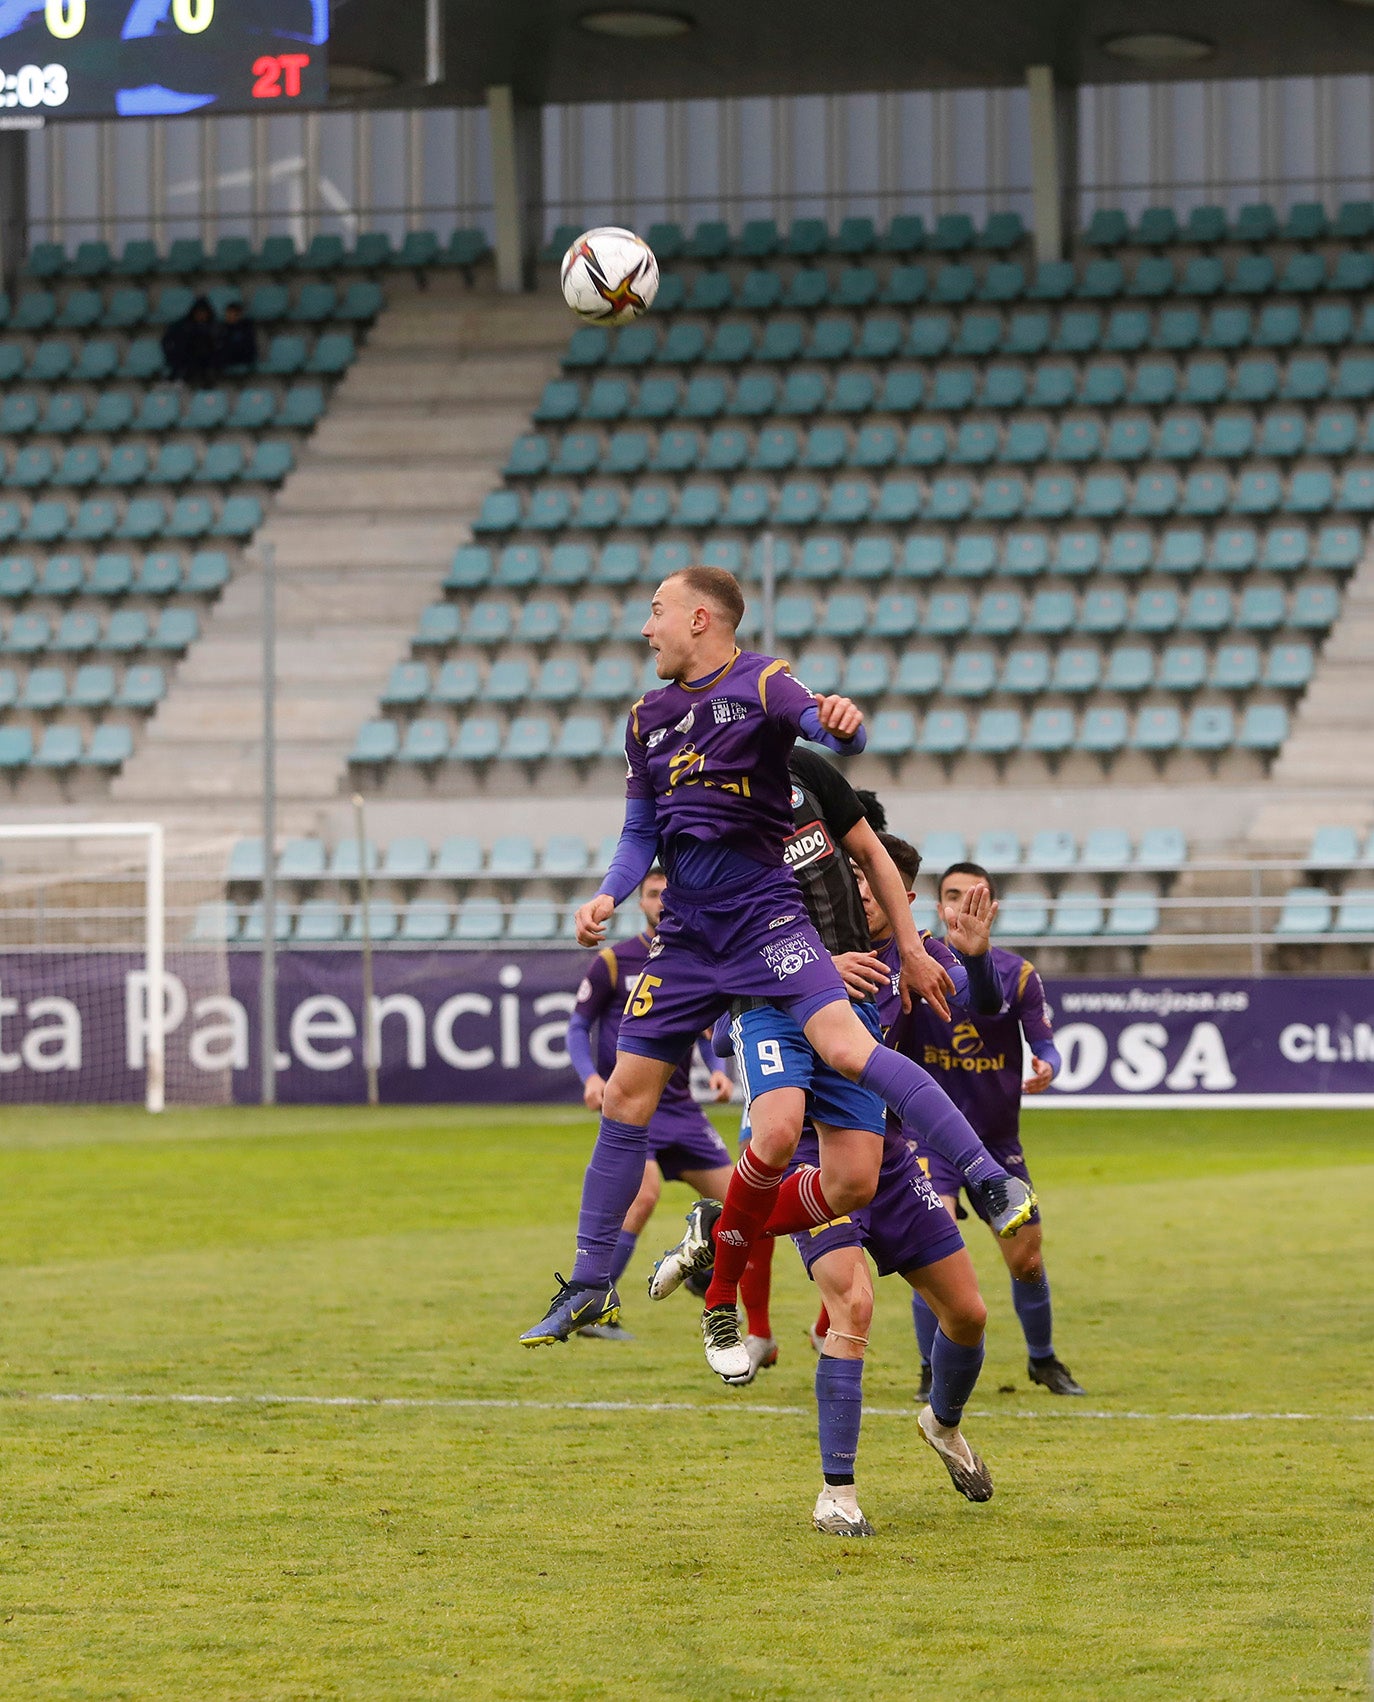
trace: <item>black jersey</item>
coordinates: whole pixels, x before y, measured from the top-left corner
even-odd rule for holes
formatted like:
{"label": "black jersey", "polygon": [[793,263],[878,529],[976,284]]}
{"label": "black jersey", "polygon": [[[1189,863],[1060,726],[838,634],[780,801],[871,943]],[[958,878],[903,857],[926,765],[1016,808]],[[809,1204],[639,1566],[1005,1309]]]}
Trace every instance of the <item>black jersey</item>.
{"label": "black jersey", "polygon": [[864,817],[864,811],[850,783],[830,762],[810,750],[795,749],[789,761],[795,829],[784,845],[784,861],[797,877],[810,917],[825,946],[833,954],[870,950],[869,930],[853,870],[840,842]]}

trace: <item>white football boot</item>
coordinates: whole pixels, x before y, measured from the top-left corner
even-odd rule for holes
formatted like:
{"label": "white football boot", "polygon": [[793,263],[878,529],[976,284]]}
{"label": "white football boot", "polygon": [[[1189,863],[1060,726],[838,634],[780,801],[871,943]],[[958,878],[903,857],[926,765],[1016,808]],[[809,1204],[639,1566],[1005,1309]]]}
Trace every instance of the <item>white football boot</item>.
{"label": "white football boot", "polygon": [[957,1490],[972,1502],[986,1502],[993,1497],[993,1482],[984,1462],[963,1437],[958,1427],[946,1427],[939,1422],[931,1406],[927,1403],[918,1415],[918,1424],[925,1439],[943,1461]]}
{"label": "white football boot", "polygon": [[859,1509],[854,1486],[825,1485],[819,1495],[813,1514],[813,1525],[822,1533],[855,1538],[866,1538],[874,1535],[874,1529]]}

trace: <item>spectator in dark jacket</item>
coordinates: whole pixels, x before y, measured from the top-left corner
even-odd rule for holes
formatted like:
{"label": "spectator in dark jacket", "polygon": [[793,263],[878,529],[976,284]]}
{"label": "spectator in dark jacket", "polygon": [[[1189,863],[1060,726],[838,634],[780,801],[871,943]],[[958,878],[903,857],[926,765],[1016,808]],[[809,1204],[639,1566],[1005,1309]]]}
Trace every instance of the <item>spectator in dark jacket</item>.
{"label": "spectator in dark jacket", "polygon": [[199,296],[193,302],[187,314],[169,327],[162,340],[163,355],[172,379],[198,386],[211,382],[217,366],[216,348],[217,330],[213,308],[207,297]]}
{"label": "spectator in dark jacket", "polygon": [[242,302],[232,301],[225,307],[223,320],[217,329],[217,364],[221,372],[241,371],[255,366],[257,361],[257,334],[255,322],[245,313]]}

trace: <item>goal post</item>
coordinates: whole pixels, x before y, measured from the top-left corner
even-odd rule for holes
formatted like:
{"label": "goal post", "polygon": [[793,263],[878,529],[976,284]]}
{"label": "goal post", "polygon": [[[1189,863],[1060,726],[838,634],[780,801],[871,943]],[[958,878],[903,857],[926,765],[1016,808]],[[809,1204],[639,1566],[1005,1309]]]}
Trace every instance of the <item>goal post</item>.
{"label": "goal post", "polygon": [[[165,840],[160,822],[85,822],[0,825],[0,911],[6,923],[0,953],[16,946],[28,951],[124,948],[141,956],[145,1006],[142,1051],[145,1107],[151,1113],[162,1113],[167,1102],[166,1017],[167,1006]],[[91,881],[107,901],[82,905],[69,899],[55,910],[41,898],[52,887],[77,887]],[[108,892],[127,887],[131,881],[142,889],[141,924],[125,905],[108,903]],[[59,846],[66,849],[66,857],[52,857]],[[102,927],[115,918],[114,925],[101,937]]]}

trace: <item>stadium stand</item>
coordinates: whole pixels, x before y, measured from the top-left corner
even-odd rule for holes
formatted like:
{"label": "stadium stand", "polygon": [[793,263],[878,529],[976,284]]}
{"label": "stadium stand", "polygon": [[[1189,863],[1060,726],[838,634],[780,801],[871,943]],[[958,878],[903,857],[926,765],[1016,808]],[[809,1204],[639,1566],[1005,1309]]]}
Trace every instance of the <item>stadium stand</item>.
{"label": "stadium stand", "polygon": [[[37,770],[59,784],[61,796],[99,796],[136,750],[139,730],[164,701],[181,660],[196,644],[206,611],[224,591],[266,512],[383,306],[390,277],[448,265],[470,272],[486,246],[468,232],[442,249],[433,233],[417,233],[397,251],[385,237],[361,236],[351,250],[322,237],[300,254],[289,238],[270,239],[258,250],[229,238],[207,255],[198,241],[180,240],[162,255],[148,243],[129,243],[117,257],[103,243],[86,242],[71,256],[52,243],[35,247],[16,297],[0,296],[0,617],[0,700],[4,714],[6,787],[13,801],[34,799]],[[241,301],[258,328],[259,362],[204,389],[166,381],[160,336],[203,293],[220,313],[229,301]]]}
{"label": "stadium stand", "polygon": [[[1363,405],[1374,397],[1374,321],[1363,313],[1364,253],[1296,250],[1251,251],[1261,220],[1196,218],[1166,243],[1167,220],[1098,217],[1085,234],[1082,260],[1037,268],[1011,256],[1022,239],[1017,221],[893,221],[884,234],[859,219],[832,233],[757,221],[737,236],[657,226],[664,253],[682,255],[651,318],[619,331],[579,328],[473,524],[474,544],[462,548],[353,754],[354,775],[367,787],[402,768],[411,787],[437,783],[444,765],[614,761],[619,747],[616,714],[607,713],[643,672],[635,645],[644,591],[675,564],[697,558],[733,568],[756,586],[769,548],[778,576],[777,637],[809,681],[855,690],[875,715],[875,745],[899,784],[936,768],[954,778],[972,761],[1072,778],[1263,773],[1281,746],[1362,551],[1374,498],[1374,446]],[[576,698],[593,720],[572,730],[556,709]]]}
{"label": "stadium stand", "polygon": [[[1078,800],[1136,797],[1124,829],[1090,809],[1078,829],[968,836],[1006,887],[1002,932],[1072,951],[1139,953],[1190,889],[1189,845],[1205,857],[1238,840],[1236,815],[1210,834],[1207,801],[1219,786],[1273,801],[1349,593],[1362,565],[1374,498],[1374,273],[1362,203],[1329,214],[1094,217],[1072,260],[1036,267],[1015,217],[918,219],[653,228],[665,275],[654,314],[624,329],[570,328],[557,302],[525,302],[524,363],[458,453],[460,491],[427,531],[429,449],[395,415],[418,368],[396,365],[452,312],[443,269],[472,295],[479,344],[496,349],[517,308],[485,288],[480,247],[418,233],[387,253],[269,243],[258,251],[40,255],[5,313],[0,588],[0,764],[16,797],[39,777],[127,767],[115,800],[166,795],[171,764],[199,745],[171,746],[128,764],[140,721],[162,704],[159,728],[224,719],[206,613],[237,634],[249,604],[222,597],[245,537],[280,535],[291,553],[307,516],[354,506],[340,481],[397,481],[375,510],[410,531],[410,573],[383,572],[386,620],[334,658],[335,715],[315,711],[311,765],[288,819],[320,845],[323,865],[283,871],[286,937],[320,945],[358,936],[357,890],[332,807],[346,672],[353,708],[342,784],[370,798],[379,833],[374,938],[532,942],[563,936],[614,806],[625,704],[653,681],[639,637],[646,593],[663,574],[694,558],[740,572],[752,599],[745,637],[757,641],[764,562],[777,574],[776,644],[813,688],[853,693],[870,713],[872,780],[897,797],[1002,784],[1021,798],[1049,785]],[[156,375],[155,328],[205,285],[248,301],[265,326],[266,370],[216,392],[181,395]],[[364,413],[328,416],[346,443],[328,481],[299,473],[265,533],[261,510],[330,402],[336,373],[306,371],[328,337],[359,339],[376,317],[381,328],[357,378]],[[521,866],[480,835],[463,846],[435,828],[453,798],[564,799],[567,833],[530,832]],[[1355,877],[1315,873],[1330,907],[1291,905],[1306,938],[1359,931],[1366,892]],[[195,919],[208,938],[252,939],[257,872],[232,876],[229,902]],[[354,603],[380,537],[343,541],[346,513],[330,535]],[[1151,828],[1161,791],[1178,795],[1177,828]],[[392,456],[416,458],[404,501]],[[574,232],[556,231],[544,257],[555,260]],[[445,535],[443,577],[424,569]],[[412,606],[410,643],[392,638]]]}

